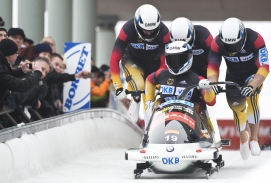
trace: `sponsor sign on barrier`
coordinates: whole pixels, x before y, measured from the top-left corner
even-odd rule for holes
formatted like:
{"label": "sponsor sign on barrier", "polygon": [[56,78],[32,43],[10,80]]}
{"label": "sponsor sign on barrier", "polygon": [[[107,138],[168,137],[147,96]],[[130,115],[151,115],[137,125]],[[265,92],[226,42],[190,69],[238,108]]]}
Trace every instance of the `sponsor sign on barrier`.
{"label": "sponsor sign on barrier", "polygon": [[[63,95],[63,111],[65,112],[69,112],[78,110],[83,109],[89,109],[90,107],[90,79],[75,79],[77,80],[71,82],[67,82],[64,84]],[[91,53],[91,44],[89,43],[75,43],[67,42],[69,43],[65,43],[65,50],[64,57],[66,58],[67,64],[66,73],[73,74],[75,74],[81,71],[85,70],[90,71]]]}
{"label": "sponsor sign on barrier", "polygon": [[[217,120],[221,137],[221,139],[226,139],[231,140],[231,145],[229,146],[223,146],[222,150],[239,150],[240,146],[240,140],[238,131],[237,131],[234,123],[233,120]],[[271,144],[271,121],[269,120],[261,120],[258,133],[258,141],[261,148],[262,148],[265,146],[270,146]],[[246,129],[249,131],[249,128]]]}

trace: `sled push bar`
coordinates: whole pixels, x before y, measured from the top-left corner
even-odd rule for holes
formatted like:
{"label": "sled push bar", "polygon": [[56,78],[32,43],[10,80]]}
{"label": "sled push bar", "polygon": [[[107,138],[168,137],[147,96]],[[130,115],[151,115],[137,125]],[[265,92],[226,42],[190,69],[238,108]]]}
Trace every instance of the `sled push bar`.
{"label": "sled push bar", "polygon": [[[241,87],[236,83],[231,81],[224,81],[222,82],[210,82],[210,85],[215,85],[222,84],[229,85],[233,85],[238,89],[224,89],[220,92],[230,93],[229,94],[236,96],[240,96],[241,94],[240,95],[240,90],[243,88]],[[178,99],[183,100],[185,100],[186,96],[190,90],[194,88],[198,88],[198,85],[193,85],[191,86],[190,86],[184,89],[182,93],[178,98]]]}

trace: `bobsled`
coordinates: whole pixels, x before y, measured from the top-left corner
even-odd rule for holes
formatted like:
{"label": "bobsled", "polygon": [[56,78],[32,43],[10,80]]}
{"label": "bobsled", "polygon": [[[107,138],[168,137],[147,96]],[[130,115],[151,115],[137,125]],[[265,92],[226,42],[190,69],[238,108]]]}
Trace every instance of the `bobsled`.
{"label": "bobsled", "polygon": [[[216,171],[217,171],[225,165],[221,152],[222,146],[226,145],[230,145],[230,140],[221,140],[216,120],[214,119],[210,120],[206,106],[186,100],[187,93],[191,90],[198,87],[198,85],[192,85],[194,86],[187,87],[178,98],[174,100],[164,101],[160,98],[154,107],[152,116],[150,117],[150,121],[145,131],[139,148],[130,148],[125,153],[125,160],[141,161],[137,163],[134,172],[134,177],[139,178],[145,169],[156,174],[191,174],[200,168],[206,171],[205,176],[206,174],[207,179]],[[224,82],[213,82],[212,85],[218,84],[235,85],[239,90],[237,90],[237,95],[240,93],[240,86],[234,82],[226,81]],[[223,92],[236,92],[236,90],[232,91],[223,90]]]}

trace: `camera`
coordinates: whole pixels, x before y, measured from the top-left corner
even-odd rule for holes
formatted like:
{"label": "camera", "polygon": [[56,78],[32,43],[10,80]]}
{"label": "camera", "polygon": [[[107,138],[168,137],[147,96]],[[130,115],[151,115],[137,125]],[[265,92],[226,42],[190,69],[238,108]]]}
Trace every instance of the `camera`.
{"label": "camera", "polygon": [[32,64],[28,64],[28,67],[29,69],[33,69]]}

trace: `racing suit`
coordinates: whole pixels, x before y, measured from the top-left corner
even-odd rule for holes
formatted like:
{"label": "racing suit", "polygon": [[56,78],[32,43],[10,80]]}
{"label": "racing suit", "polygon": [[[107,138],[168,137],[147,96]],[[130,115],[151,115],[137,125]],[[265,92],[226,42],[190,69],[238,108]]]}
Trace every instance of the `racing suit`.
{"label": "racing suit", "polygon": [[[154,72],[160,68],[166,68],[165,61],[165,45],[169,43],[170,39],[170,35],[168,29],[162,21],[160,24],[160,28],[159,32],[157,36],[152,42],[148,42],[141,39],[136,32],[134,22],[134,18],[124,24],[120,32],[113,48],[112,54],[110,60],[110,67],[112,76],[113,84],[116,90],[122,88],[122,83],[120,77],[120,72],[119,63],[121,59],[121,63],[128,85],[127,90],[130,91],[140,92],[140,91],[144,93],[145,85],[145,79],[150,73]],[[140,99],[140,94],[133,95],[133,100],[131,101],[128,112],[130,116],[132,122],[137,122],[139,117]],[[142,98],[143,103],[145,103],[145,96],[143,93]]]}
{"label": "racing suit", "polygon": [[193,63],[191,69],[191,70],[200,76],[203,76],[205,79],[207,76],[208,56],[213,38],[208,29],[200,25],[194,25],[195,33],[195,39],[194,44],[192,48],[193,54]]}
{"label": "racing suit", "polygon": [[[243,49],[238,53],[234,55],[229,55],[221,43],[219,36],[216,36],[211,45],[211,49],[209,54],[208,61],[207,78],[214,75],[218,77],[219,75],[219,69],[223,55],[227,66],[226,77],[226,81],[233,81],[237,83],[241,86],[249,85],[256,73],[266,78],[269,73],[269,66],[268,55],[264,40],[260,34],[256,32],[249,28],[246,28],[247,36],[245,44]],[[255,89],[254,96],[247,97],[241,96],[231,96],[230,94],[226,94],[228,105],[232,109],[235,123],[238,131],[244,131],[246,126],[246,121],[251,124],[255,124],[259,123],[260,119],[259,102],[259,94],[263,86],[261,85]],[[227,89],[237,89],[233,86],[226,86]],[[246,109],[246,104],[248,105],[247,112]]]}
{"label": "racing suit", "polygon": [[[178,75],[174,75],[170,73],[167,69],[159,69],[159,70],[149,75],[146,80],[146,98],[147,102],[149,100],[154,101],[155,87],[158,84],[160,84],[161,99],[162,98],[166,99],[164,100],[166,101],[174,99],[181,94],[186,87],[194,85],[197,85],[201,79],[205,79],[203,77],[199,76],[190,70],[182,74]],[[200,90],[195,88],[190,91],[186,96],[186,100],[195,102],[196,103],[201,102],[202,98],[206,104],[210,106],[214,105],[216,101],[215,99],[215,95],[213,91],[209,92],[206,92],[206,90],[200,89]]]}
{"label": "racing suit", "polygon": [[[170,73],[167,69],[159,69],[159,70],[149,75],[146,80],[146,87],[145,91],[146,95],[146,100],[154,101],[156,85],[160,83],[160,93],[161,93],[160,97],[166,101],[170,100],[175,99],[180,95],[186,87],[198,84],[201,79],[205,79],[201,76],[199,76],[190,70],[182,74],[178,75],[174,75]],[[213,91],[207,93],[205,89],[200,89],[200,90],[195,88],[189,91],[186,97],[186,100],[195,102],[199,104],[205,112],[208,121],[203,121],[208,131],[212,133],[214,130],[212,123],[210,120],[208,113],[206,109],[205,103],[210,106],[214,105],[216,101],[215,95]],[[202,98],[203,100],[205,102],[202,102]]]}
{"label": "racing suit", "polygon": [[110,60],[110,67],[112,76],[113,84],[116,91],[118,88],[122,88],[122,83],[120,79],[120,72],[119,63],[122,58],[121,64],[124,70],[125,76],[126,78],[130,76],[132,79],[132,81],[128,82],[128,91],[144,90],[146,77],[151,73],[154,72],[160,68],[166,68],[165,63],[165,45],[170,41],[169,31],[165,24],[161,22],[160,29],[158,36],[151,42],[147,42],[141,39],[138,35],[135,29],[134,24],[134,18],[124,24],[120,32],[113,48],[112,54]]}

